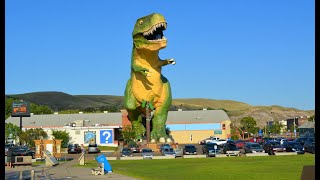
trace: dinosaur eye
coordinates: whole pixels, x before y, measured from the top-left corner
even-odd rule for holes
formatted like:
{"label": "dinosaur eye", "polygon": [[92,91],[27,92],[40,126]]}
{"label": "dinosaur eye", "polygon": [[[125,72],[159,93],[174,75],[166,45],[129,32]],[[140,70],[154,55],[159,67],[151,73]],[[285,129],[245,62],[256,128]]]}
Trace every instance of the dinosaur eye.
{"label": "dinosaur eye", "polygon": [[143,20],[140,20],[139,23],[140,25],[143,24]]}

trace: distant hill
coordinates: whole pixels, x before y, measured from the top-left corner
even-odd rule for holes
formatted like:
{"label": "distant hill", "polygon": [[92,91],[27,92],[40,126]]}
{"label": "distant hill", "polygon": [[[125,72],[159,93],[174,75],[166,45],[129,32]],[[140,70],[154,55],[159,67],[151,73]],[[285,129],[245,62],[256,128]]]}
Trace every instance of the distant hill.
{"label": "distant hill", "polygon": [[[247,116],[252,116],[257,120],[257,124],[262,127],[264,126],[266,122],[272,119],[276,121],[291,118],[294,116],[310,116],[315,114],[314,110],[305,111],[292,108],[288,108],[275,105],[271,106],[254,106],[241,102],[229,100],[217,100],[198,98],[187,98],[185,99],[173,99],[171,110],[175,110],[179,109],[186,110],[213,109],[220,109],[225,110],[228,115],[233,122],[239,123],[241,118]],[[55,111],[59,111],[63,110],[72,109],[99,108],[105,106],[113,106],[120,110],[124,108],[123,104],[124,98],[123,96],[102,95],[72,95],[61,92],[31,92],[33,93],[5,95],[7,97],[11,97],[34,103],[40,105],[46,105],[50,107]]]}

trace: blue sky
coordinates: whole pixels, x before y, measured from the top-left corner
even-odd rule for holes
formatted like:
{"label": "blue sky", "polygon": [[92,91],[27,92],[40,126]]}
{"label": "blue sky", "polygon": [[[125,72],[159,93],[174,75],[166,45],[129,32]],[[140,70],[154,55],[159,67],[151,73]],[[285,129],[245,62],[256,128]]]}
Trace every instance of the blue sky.
{"label": "blue sky", "polygon": [[272,0],[264,1],[250,0],[240,1],[236,0],[222,1],[213,0],[193,1],[149,1],[145,0],[125,1],[115,1],[97,0],[93,1],[75,0],[56,0],[52,1],[34,0],[5,0],[5,94],[18,94],[43,91],[56,91],[63,92],[73,95],[116,95],[123,96],[126,83],[130,76],[130,64],[132,45],[132,32],[135,21],[140,17],[156,12],[164,15],[169,25],[164,33],[168,40],[167,47],[160,51],[159,55],[161,59],[174,58],[178,64],[162,67],[162,73],[170,80],[173,98],[204,98],[222,100],[233,100],[255,105],[277,105],[305,110],[315,109],[315,15],[314,0]]}

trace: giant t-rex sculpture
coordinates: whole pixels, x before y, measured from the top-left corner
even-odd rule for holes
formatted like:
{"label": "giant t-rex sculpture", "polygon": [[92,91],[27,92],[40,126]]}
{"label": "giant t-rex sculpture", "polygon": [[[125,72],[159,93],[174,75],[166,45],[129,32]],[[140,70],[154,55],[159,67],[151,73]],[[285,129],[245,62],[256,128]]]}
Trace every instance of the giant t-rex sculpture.
{"label": "giant t-rex sculpture", "polygon": [[170,64],[175,64],[175,60],[171,59],[161,60],[158,55],[160,49],[166,48],[167,40],[164,36],[162,31],[166,29],[167,25],[163,15],[154,13],[147,16],[141,17],[136,21],[132,35],[133,37],[133,45],[131,63],[131,78],[128,80],[124,96],[125,98],[125,106],[128,112],[128,117],[132,124],[132,129],[136,134],[136,138],[141,139],[141,135],[145,134],[145,129],[142,123],[142,115],[146,116],[146,110],[145,105],[148,104],[151,109],[155,109],[152,120],[152,126],[151,137],[152,141],[157,141],[161,138],[167,139],[169,141],[165,131],[165,124],[167,119],[168,111],[171,105],[172,97],[169,81],[161,74],[161,67]]}

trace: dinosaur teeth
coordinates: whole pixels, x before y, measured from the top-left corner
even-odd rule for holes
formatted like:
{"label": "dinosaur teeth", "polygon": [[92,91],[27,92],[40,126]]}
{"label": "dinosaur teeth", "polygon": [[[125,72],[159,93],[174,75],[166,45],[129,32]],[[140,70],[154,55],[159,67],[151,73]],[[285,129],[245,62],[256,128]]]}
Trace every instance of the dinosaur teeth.
{"label": "dinosaur teeth", "polygon": [[146,36],[154,33],[157,29],[158,28],[164,27],[165,30],[167,28],[167,24],[164,22],[160,22],[162,23],[159,23],[153,26],[147,31],[142,34],[145,36]]}

